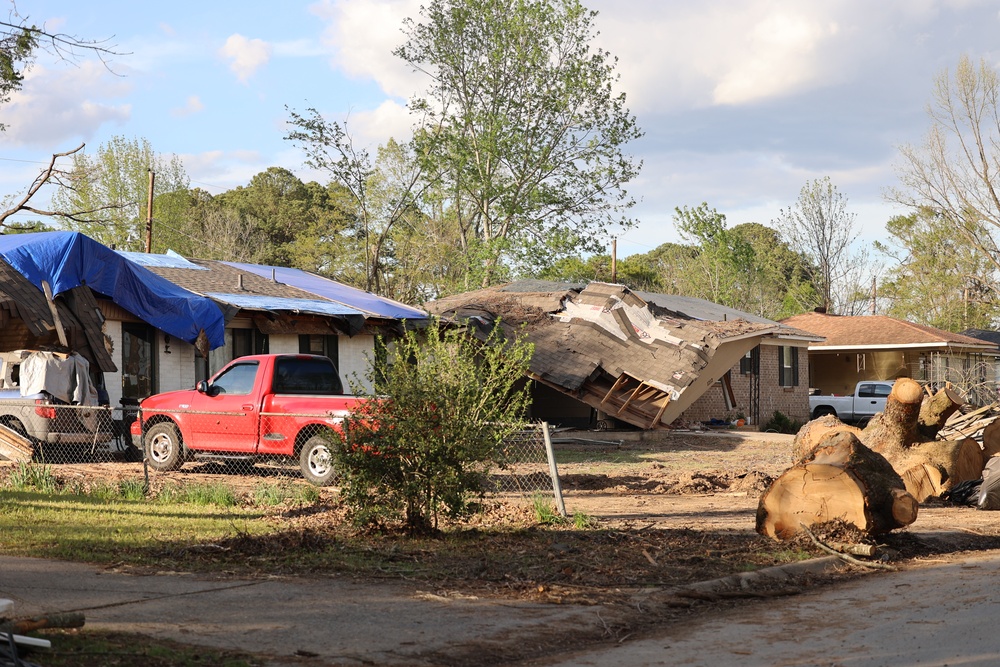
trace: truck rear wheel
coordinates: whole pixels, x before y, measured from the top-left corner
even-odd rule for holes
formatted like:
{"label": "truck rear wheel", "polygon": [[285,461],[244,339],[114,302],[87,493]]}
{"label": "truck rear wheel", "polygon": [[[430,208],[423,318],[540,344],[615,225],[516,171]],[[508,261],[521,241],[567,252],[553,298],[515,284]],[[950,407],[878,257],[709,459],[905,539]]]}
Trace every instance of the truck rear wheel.
{"label": "truck rear wheel", "polygon": [[179,469],[183,463],[183,453],[179,433],[175,425],[168,423],[161,423],[153,426],[145,433],[144,440],[147,460],[152,468],[159,471],[167,471]]}
{"label": "truck rear wheel", "polygon": [[334,462],[334,456],[328,439],[320,435],[314,435],[303,444],[299,456],[301,472],[307,481],[318,486],[327,486],[333,484],[337,477]]}
{"label": "truck rear wheel", "polygon": [[829,406],[820,406],[815,409],[812,414],[812,419],[817,419],[821,417],[826,415],[830,415],[837,416],[836,410]]}

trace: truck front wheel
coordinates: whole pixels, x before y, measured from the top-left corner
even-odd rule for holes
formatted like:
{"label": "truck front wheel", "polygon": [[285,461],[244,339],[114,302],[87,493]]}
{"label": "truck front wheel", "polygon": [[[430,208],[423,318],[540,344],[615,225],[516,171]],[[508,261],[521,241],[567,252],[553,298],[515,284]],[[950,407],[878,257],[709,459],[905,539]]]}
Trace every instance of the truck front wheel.
{"label": "truck front wheel", "polygon": [[144,439],[147,460],[152,468],[159,471],[167,471],[179,469],[183,462],[183,453],[179,434],[176,426],[170,423],[161,423],[153,426],[146,432]]}
{"label": "truck front wheel", "polygon": [[333,484],[336,480],[336,474],[333,454],[328,439],[320,435],[314,435],[307,440],[301,448],[299,457],[301,470],[304,478],[311,483],[318,486],[327,486]]}

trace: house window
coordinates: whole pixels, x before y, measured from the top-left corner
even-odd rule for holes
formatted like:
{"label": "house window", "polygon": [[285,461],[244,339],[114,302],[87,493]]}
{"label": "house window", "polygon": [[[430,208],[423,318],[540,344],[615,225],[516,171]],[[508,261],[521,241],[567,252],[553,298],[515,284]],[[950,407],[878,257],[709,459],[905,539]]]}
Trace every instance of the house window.
{"label": "house window", "polygon": [[299,352],[303,354],[312,354],[325,356],[331,359],[337,368],[339,368],[339,336],[335,335],[323,335],[299,334]]}
{"label": "house window", "polygon": [[742,375],[759,374],[759,363],[760,347],[757,346],[745,354],[740,361],[740,374]]}
{"label": "house window", "polygon": [[257,331],[256,329],[232,329],[232,358],[235,359],[240,357],[258,354],[267,354],[269,347],[269,342],[268,335]]}
{"label": "house window", "polygon": [[798,348],[790,346],[783,346],[778,348],[779,362],[779,386],[786,387],[798,386],[799,382],[798,377]]}
{"label": "house window", "polygon": [[122,323],[122,401],[137,402],[156,392],[155,357],[153,342],[155,338],[155,333],[152,327],[144,324]]}

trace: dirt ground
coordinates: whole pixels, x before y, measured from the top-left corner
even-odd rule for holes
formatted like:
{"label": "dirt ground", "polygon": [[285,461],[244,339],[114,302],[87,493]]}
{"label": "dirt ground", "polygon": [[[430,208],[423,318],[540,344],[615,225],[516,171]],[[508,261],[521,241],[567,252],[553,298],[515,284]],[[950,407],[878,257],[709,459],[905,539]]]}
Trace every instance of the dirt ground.
{"label": "dirt ground", "polygon": [[[178,549],[176,567],[168,563],[160,569],[180,571],[225,571],[240,576],[304,575],[287,569],[283,556],[290,549],[363,549],[365,559],[382,561],[369,577],[374,585],[393,578],[375,572],[404,568],[407,575],[395,581],[448,597],[594,605],[610,611],[600,632],[581,633],[552,632],[536,638],[543,649],[528,649],[519,638],[504,647],[507,662],[591,643],[614,641],[697,614],[748,602],[745,598],[786,595],[848,577],[861,576],[863,570],[810,579],[780,590],[753,591],[741,598],[669,599],[656,609],[645,603],[637,613],[636,595],[651,588],[666,590],[787,561],[788,548],[823,555],[806,540],[786,546],[755,534],[755,514],[759,497],[771,480],[791,465],[792,436],[729,431],[722,432],[596,433],[560,432],[554,438],[565,505],[570,516],[587,518],[588,528],[536,526],[529,502],[501,499],[473,524],[460,528],[459,538],[430,545],[384,535],[359,548],[350,546],[336,527],[344,521],[330,489],[319,504],[275,516],[284,529],[263,539],[237,536],[209,551]],[[936,502],[924,504],[914,525],[881,538],[880,543],[896,567],[916,566],[922,562],[959,559],[973,552],[1000,548],[1000,514]],[[153,488],[174,483],[222,481],[247,494],[262,484],[305,484],[291,470],[257,469],[255,477],[216,463],[186,465],[179,471],[151,477]],[[142,476],[141,463],[94,462],[53,466],[64,484],[86,485]],[[436,664],[483,664],[483,648],[473,644],[449,648]],[[329,574],[314,564],[307,577]],[[0,477],[10,471],[10,464],[0,464]],[[354,581],[363,581],[366,575],[352,571]],[[498,524],[512,529],[492,532]]]}

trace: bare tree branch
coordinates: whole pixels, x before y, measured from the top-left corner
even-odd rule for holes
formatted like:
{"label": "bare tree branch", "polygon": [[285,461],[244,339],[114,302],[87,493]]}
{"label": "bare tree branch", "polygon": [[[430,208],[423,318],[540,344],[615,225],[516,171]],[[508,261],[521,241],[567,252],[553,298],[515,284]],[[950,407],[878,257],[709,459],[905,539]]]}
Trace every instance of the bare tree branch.
{"label": "bare tree branch", "polygon": [[52,181],[61,182],[61,177],[66,176],[67,172],[57,168],[56,163],[58,159],[76,154],[84,148],[86,144],[82,144],[76,148],[65,152],[53,154],[49,164],[35,179],[22,198],[6,210],[0,213],[0,228],[10,226],[7,219],[16,214],[23,211],[50,217],[59,217],[77,220],[94,213],[105,210],[117,208],[113,206],[104,206],[91,210],[69,211],[49,211],[33,207],[29,203],[42,187]]}

